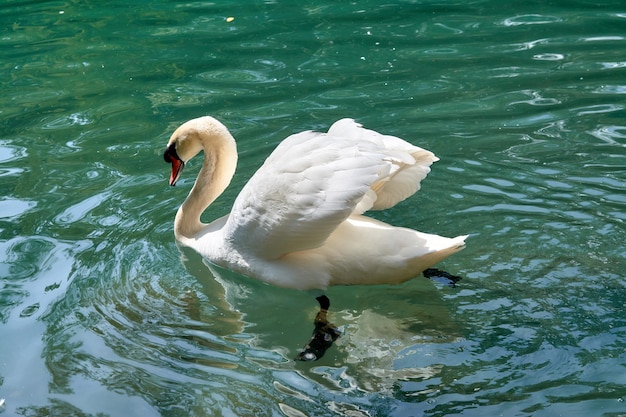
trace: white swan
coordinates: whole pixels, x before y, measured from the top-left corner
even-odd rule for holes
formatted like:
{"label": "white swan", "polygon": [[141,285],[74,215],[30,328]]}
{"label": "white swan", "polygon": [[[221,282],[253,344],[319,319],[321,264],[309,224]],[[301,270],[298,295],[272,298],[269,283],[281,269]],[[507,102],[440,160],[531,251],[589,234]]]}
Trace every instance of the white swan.
{"label": "white swan", "polygon": [[236,143],[226,127],[214,118],[208,116],[187,121],[174,132],[168,142],[163,158],[172,165],[170,185],[175,185],[186,163],[200,151],[204,151],[204,162],[194,186],[176,214],[174,225],[175,238],[182,244],[191,247],[213,263],[277,286],[299,289],[323,289],[335,285],[400,283],[418,275],[424,270],[464,247],[465,235],[452,239],[389,225],[362,215],[365,211],[389,208],[415,193],[420,187],[420,182],[430,171],[430,165],[438,159],[433,153],[412,145],[401,139],[365,129],[350,119],[342,119],[333,124],[327,134],[309,131],[288,136],[273,152],[240,192],[230,213],[208,224],[200,222],[200,215],[226,188],[234,175],[237,159]]}

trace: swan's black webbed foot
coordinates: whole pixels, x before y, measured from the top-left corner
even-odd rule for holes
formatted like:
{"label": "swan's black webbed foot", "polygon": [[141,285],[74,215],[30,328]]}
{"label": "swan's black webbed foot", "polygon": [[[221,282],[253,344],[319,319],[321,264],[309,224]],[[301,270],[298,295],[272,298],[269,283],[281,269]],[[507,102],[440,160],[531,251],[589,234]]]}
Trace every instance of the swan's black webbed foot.
{"label": "swan's black webbed foot", "polygon": [[429,268],[423,271],[423,275],[427,278],[436,281],[454,288],[458,282],[462,279],[462,277],[453,275],[447,272],[437,269],[433,268]]}
{"label": "swan's black webbed foot", "polygon": [[320,310],[317,314],[314,321],[314,328],[313,335],[296,358],[296,360],[305,361],[312,361],[320,359],[324,354],[332,345],[335,340],[339,337],[341,333],[337,327],[333,324],[328,322],[327,317],[327,313],[330,306],[330,302],[327,296],[323,295],[316,298],[320,305]]}

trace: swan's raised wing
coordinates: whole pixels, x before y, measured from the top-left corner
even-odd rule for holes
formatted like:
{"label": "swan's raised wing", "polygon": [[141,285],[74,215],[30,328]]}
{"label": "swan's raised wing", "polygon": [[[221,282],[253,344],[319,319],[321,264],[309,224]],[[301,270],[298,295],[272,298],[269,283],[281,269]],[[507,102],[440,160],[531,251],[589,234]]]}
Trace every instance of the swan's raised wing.
{"label": "swan's raised wing", "polygon": [[332,126],[328,133],[304,132],[290,136],[280,144],[245,186],[236,200],[224,230],[226,239],[236,242],[236,246],[270,259],[277,258],[287,253],[320,247],[336,227],[353,213],[362,213],[371,208],[376,209],[390,207],[414,193],[436,159],[433,154],[409,144],[403,140],[364,129],[349,119],[344,119]]}
{"label": "swan's raised wing", "polygon": [[371,187],[371,192],[366,195],[357,208],[357,212],[362,213],[370,209],[379,210],[389,208],[412,195],[420,189],[421,182],[430,171],[430,166],[439,159],[431,152],[411,144],[402,139],[393,136],[383,135],[372,130],[366,129],[351,119],[341,119],[333,124],[330,128],[328,134],[335,137],[348,137],[355,141],[361,142],[367,142],[378,148],[389,168],[388,174],[378,179]]}

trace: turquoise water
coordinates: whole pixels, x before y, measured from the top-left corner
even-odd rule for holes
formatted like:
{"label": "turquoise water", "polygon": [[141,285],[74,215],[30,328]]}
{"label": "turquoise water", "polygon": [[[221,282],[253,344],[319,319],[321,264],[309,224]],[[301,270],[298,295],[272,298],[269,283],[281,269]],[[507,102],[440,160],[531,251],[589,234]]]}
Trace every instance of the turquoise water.
{"label": "turquoise water", "polygon": [[[626,416],[626,248],[626,6],[619,1],[537,2],[456,1],[352,2],[102,2],[68,1],[31,2],[8,0],[0,6],[0,338],[0,396],[6,416],[347,416]],[[441,263],[441,267],[465,278],[453,289],[420,278],[400,286],[332,288],[328,293],[332,302],[331,318],[345,333],[318,363],[295,363],[293,359],[310,335],[317,305],[311,294],[271,287],[222,270],[209,269],[196,254],[177,249],[172,232],[173,216],[192,184],[200,163],[192,163],[176,188],[167,186],[169,167],[161,158],[168,135],[182,122],[207,113],[222,119],[239,141],[240,165],[230,189],[206,212],[206,220],[226,214],[238,190],[282,138],[299,130],[327,128],[336,118],[353,117],[370,128],[402,137],[440,156],[419,194],[377,217],[388,222],[448,236],[469,233],[468,248]]]}

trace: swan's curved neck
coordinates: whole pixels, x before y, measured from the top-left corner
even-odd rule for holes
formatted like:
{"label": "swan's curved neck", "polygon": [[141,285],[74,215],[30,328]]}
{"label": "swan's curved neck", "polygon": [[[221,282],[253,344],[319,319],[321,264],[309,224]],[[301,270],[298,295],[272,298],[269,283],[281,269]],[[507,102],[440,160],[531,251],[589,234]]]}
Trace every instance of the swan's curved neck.
{"label": "swan's curved neck", "polygon": [[188,196],[178,210],[174,224],[174,232],[177,237],[194,238],[206,225],[201,222],[200,217],[204,211],[228,186],[235,172],[237,161],[237,152],[235,140],[225,127],[221,125],[219,129],[198,132],[197,137],[204,151],[204,161],[195,183]]}

